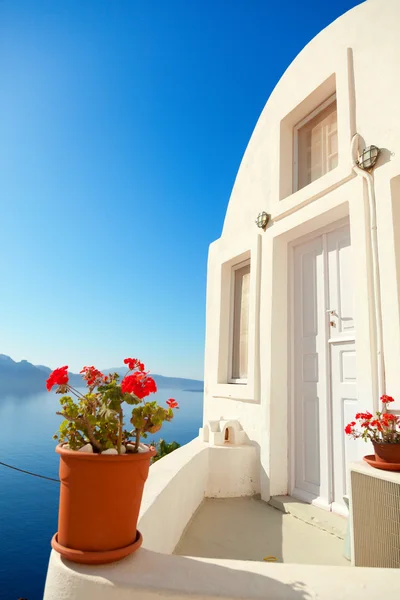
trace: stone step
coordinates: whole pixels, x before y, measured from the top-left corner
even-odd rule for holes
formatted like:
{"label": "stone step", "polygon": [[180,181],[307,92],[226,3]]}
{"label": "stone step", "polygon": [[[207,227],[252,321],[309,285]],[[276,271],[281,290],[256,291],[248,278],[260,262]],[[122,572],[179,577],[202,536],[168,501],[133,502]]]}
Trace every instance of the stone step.
{"label": "stone step", "polygon": [[300,520],[329,533],[341,539],[345,539],[347,524],[347,518],[322,509],[296,499],[290,496],[272,496],[269,502],[271,506]]}

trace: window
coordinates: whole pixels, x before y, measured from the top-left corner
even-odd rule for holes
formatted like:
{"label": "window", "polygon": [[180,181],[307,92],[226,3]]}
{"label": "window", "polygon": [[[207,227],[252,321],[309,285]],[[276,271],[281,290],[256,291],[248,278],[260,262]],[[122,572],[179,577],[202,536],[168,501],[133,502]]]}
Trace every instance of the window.
{"label": "window", "polygon": [[230,379],[230,383],[246,383],[248,374],[248,337],[249,315],[250,264],[250,261],[236,266],[233,270],[233,305],[231,354]]}
{"label": "window", "polygon": [[336,94],[334,94],[297,125],[294,129],[295,191],[301,189],[335,168],[338,164],[337,106],[336,101]]}

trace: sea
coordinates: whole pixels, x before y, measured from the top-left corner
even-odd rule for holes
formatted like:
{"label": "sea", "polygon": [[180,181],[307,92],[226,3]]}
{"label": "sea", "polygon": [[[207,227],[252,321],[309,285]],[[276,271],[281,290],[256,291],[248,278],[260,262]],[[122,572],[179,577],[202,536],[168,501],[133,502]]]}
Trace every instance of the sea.
{"label": "sea", "polygon": [[[42,600],[50,549],[50,541],[57,528],[59,484],[6,468],[0,464],[0,600]],[[62,418],[55,414],[59,407],[59,395],[45,392],[38,394],[16,397],[0,395],[0,461],[51,478],[58,479],[58,456],[55,451],[56,442],[52,438]],[[164,424],[162,430],[151,438],[156,441],[160,438],[185,444],[195,438],[202,423],[203,393],[168,389],[160,389],[152,398],[162,403],[169,398],[175,398],[181,407],[176,411],[173,421]]]}

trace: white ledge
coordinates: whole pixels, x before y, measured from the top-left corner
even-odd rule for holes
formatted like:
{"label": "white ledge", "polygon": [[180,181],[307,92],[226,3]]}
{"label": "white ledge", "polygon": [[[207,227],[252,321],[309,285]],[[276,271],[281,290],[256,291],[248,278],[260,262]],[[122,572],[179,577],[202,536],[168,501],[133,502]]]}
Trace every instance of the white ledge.
{"label": "white ledge", "polygon": [[77,565],[64,560],[56,552],[52,551],[44,600],[135,600],[155,600],[163,597],[172,600],[206,599],[277,600],[339,600],[353,600],[358,597],[367,600],[392,596],[394,590],[398,589],[399,575],[396,569],[376,569],[282,564],[228,560],[192,558],[160,554],[142,549],[135,554],[119,562],[103,566],[91,566]]}

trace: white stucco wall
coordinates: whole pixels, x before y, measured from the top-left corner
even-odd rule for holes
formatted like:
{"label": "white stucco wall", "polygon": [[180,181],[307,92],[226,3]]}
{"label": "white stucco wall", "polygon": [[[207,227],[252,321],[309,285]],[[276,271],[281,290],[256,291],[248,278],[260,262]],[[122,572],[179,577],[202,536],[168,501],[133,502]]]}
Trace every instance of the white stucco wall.
{"label": "white stucco wall", "polygon": [[[400,144],[399,78],[400,38],[398,34],[400,19],[400,2],[396,0],[369,0],[341,17],[310,42],[288,68],[271,95],[260,117],[242,160],[230,199],[221,238],[210,246],[208,265],[204,419],[230,418],[239,420],[251,441],[259,448],[261,461],[260,475],[263,498],[289,492],[288,404],[289,357],[288,352],[288,244],[299,237],[346,217],[350,220],[354,265],[354,289],[357,312],[357,376],[358,394],[367,410],[377,407],[377,369],[370,240],[366,184],[352,170],[350,146],[353,135],[359,133],[367,146],[373,144],[383,149],[374,173],[376,199],[380,274],[382,295],[384,355],[387,393],[398,398],[395,409],[400,410],[400,380],[397,373],[400,360],[400,312],[399,307],[400,261]],[[293,125],[336,90],[337,95],[339,154],[338,167],[299,191],[291,193]],[[229,321],[227,303],[231,282],[229,274],[232,265],[251,255],[249,355],[249,385],[228,384],[226,378],[226,368]],[[272,222],[264,233],[253,222],[261,210],[272,214]]]}
{"label": "white stucco wall", "polygon": [[259,473],[259,453],[256,447],[251,445],[245,445],[232,447],[226,446],[209,448],[209,465],[207,482],[205,492],[205,496],[209,498],[224,498],[246,496],[250,496],[260,492]]}

